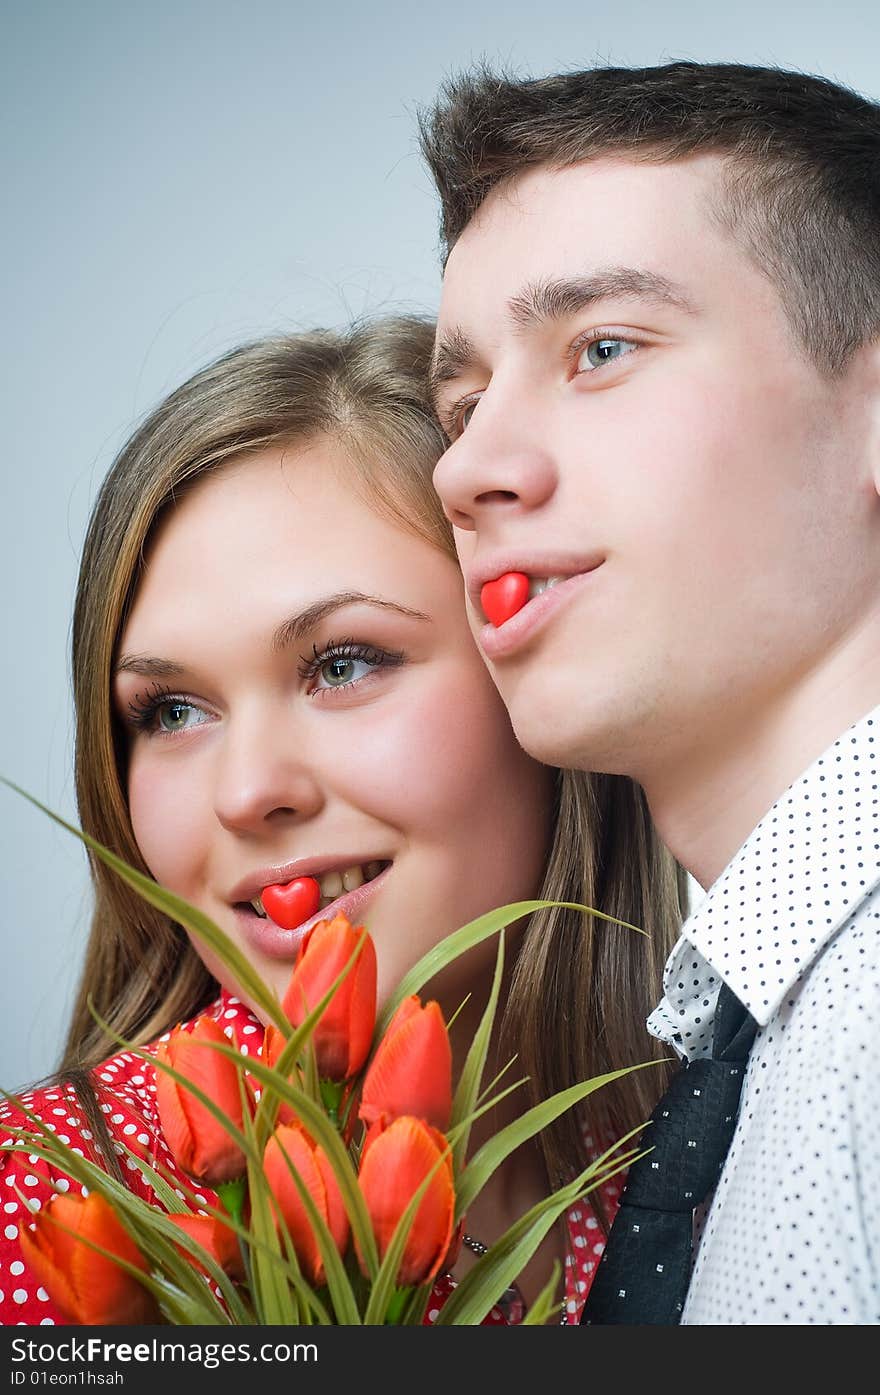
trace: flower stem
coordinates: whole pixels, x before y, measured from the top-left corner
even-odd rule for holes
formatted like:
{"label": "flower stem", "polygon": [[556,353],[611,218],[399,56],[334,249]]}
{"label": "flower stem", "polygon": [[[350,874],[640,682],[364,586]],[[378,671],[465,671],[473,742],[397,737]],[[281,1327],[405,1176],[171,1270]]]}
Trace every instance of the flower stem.
{"label": "flower stem", "polygon": [[[247,1193],[247,1179],[244,1175],[238,1178],[218,1184],[217,1193],[222,1205],[238,1225],[243,1225],[244,1205]],[[248,1289],[252,1288],[252,1276],[249,1247],[240,1234],[238,1241]]]}
{"label": "flower stem", "polygon": [[408,1286],[394,1288],[386,1313],[385,1325],[400,1325],[406,1308],[412,1293],[412,1288]]}

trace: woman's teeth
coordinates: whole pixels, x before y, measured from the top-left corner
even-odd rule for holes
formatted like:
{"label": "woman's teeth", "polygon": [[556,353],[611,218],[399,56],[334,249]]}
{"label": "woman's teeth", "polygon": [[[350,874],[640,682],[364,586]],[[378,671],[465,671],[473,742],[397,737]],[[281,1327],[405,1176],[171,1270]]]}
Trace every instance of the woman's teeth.
{"label": "woman's teeth", "polygon": [[[356,865],[342,871],[331,871],[317,878],[321,894],[321,910],[345,892],[353,891],[365,883],[374,879],[383,870],[383,863],[379,861],[371,861],[362,865]],[[257,914],[262,918],[267,918],[267,914],[263,907],[262,900],[259,896],[252,899],[250,903]]]}
{"label": "woman's teeth", "polygon": [[553,576],[548,578],[530,578],[528,595],[530,600],[547,589],[550,589],[566,578],[562,576]]}

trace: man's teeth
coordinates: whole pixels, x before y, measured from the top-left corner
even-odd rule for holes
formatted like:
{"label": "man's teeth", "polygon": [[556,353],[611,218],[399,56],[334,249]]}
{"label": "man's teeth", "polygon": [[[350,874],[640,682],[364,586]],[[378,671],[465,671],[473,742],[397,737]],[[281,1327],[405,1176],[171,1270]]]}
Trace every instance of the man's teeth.
{"label": "man's teeth", "polygon": [[[317,878],[321,893],[321,908],[322,910],[345,891],[350,892],[378,876],[383,867],[382,861],[371,861],[362,865],[356,865],[342,871],[331,871]],[[267,918],[260,895],[249,902],[260,917]]]}
{"label": "man's teeth", "polygon": [[565,579],[563,576],[554,576],[547,578],[530,578],[529,587],[529,600],[540,594],[547,589],[550,589]]}

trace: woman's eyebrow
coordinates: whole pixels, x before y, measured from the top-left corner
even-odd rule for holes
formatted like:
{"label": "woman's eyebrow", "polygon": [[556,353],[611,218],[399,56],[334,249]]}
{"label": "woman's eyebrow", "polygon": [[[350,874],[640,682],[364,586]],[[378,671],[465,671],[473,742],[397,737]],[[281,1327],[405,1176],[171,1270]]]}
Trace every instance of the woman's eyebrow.
{"label": "woman's eyebrow", "polygon": [[[273,652],[280,652],[289,646],[300,641],[329,615],[341,608],[356,604],[366,605],[395,612],[409,618],[421,621],[431,621],[429,615],[396,602],[355,591],[344,591],[322,598],[284,620],[276,629],[271,640]],[[115,666],[115,674],[130,672],[152,678],[172,678],[185,674],[185,665],[169,659],[141,654],[125,654],[120,656]]]}
{"label": "woman's eyebrow", "polygon": [[117,674],[129,672],[145,677],[160,678],[170,678],[182,675],[185,671],[184,666],[174,661],[147,655],[131,654],[120,656],[116,663],[114,672]]}
{"label": "woman's eyebrow", "polygon": [[431,616],[396,602],[356,591],[343,591],[323,598],[291,616],[280,624],[273,635],[272,644],[273,651],[277,652],[300,641],[328,616],[337,610],[347,606],[358,604],[395,612],[408,618],[430,622]]}

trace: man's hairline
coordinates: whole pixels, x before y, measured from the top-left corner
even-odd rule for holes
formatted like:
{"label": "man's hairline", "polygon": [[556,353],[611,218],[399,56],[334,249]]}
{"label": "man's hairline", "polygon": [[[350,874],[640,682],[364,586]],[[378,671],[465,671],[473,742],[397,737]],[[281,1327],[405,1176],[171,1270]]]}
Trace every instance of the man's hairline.
{"label": "man's hairline", "polygon": [[[441,270],[444,277],[450,256],[463,235],[472,225],[491,197],[532,174],[544,171],[561,172],[619,156],[621,163],[666,165],[681,164],[708,157],[717,160],[719,177],[705,193],[705,207],[707,215],[718,232],[729,241],[773,289],[792,334],[793,340],[809,360],[810,355],[787,304],[780,283],[756,253],[749,238],[739,231],[733,207],[729,179],[759,165],[760,161],[746,152],[738,152],[721,147],[707,146],[683,153],[658,158],[656,152],[663,150],[662,143],[646,147],[623,147],[560,163],[548,160],[525,165],[493,183],[473,210],[452,244],[447,245],[441,260]],[[436,396],[432,390],[434,360],[440,332],[437,325],[428,378],[429,397],[433,414],[438,418]],[[639,158],[637,152],[643,149],[654,154]]]}

